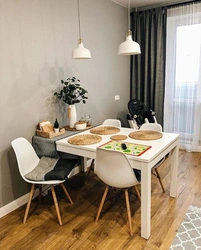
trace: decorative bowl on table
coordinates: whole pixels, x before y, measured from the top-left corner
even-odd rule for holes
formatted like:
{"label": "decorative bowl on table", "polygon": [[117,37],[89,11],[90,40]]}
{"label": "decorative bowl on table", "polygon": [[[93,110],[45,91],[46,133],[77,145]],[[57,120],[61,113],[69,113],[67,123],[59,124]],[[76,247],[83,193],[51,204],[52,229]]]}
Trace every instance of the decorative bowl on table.
{"label": "decorative bowl on table", "polygon": [[76,122],[75,125],[76,130],[82,130],[86,129],[87,123],[83,121],[78,121],[80,122]]}

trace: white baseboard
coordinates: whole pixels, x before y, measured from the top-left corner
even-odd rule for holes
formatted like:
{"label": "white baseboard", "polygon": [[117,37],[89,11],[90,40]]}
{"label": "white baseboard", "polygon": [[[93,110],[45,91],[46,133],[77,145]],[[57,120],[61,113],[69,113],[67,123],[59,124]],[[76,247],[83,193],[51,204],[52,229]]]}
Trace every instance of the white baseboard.
{"label": "white baseboard", "polygon": [[21,206],[27,203],[28,199],[29,193],[26,194],[19,198],[0,208],[0,218],[8,214]]}
{"label": "white baseboard", "polygon": [[[26,194],[15,200],[4,206],[0,208],[0,218],[6,215],[23,205],[27,203],[28,199],[29,193]],[[74,168],[69,177],[69,178],[75,175],[81,171],[81,167],[79,166],[78,166]],[[87,162],[87,167],[89,167],[91,161],[89,159]],[[38,192],[35,192],[33,199],[34,198],[38,195]]]}

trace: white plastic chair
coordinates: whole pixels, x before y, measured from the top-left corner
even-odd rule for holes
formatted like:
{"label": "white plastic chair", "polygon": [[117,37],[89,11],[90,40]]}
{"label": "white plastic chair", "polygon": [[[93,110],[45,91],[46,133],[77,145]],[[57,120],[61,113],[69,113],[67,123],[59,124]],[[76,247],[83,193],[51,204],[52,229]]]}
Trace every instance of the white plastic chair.
{"label": "white plastic chair", "polygon": [[[121,121],[117,119],[107,119],[101,124],[104,126],[108,126],[121,127]],[[88,172],[86,178],[85,184],[87,184],[88,179],[90,175],[90,174],[94,167],[94,163],[95,159],[92,159]]]}
{"label": "white plastic chair", "polygon": [[99,206],[95,221],[98,222],[104,203],[110,187],[124,189],[127,212],[130,233],[131,237],[133,234],[131,218],[130,205],[128,191],[129,188],[134,188],[140,201],[141,201],[141,197],[137,185],[141,183],[138,182],[130,163],[126,156],[120,151],[114,151],[106,150],[101,148],[97,148],[96,155],[96,162],[94,170],[98,177],[107,185],[106,187]]}
{"label": "white plastic chair", "polygon": [[[160,124],[156,123],[145,123],[141,125],[140,130],[147,130],[156,131],[162,133],[162,126]],[[154,174],[158,179],[160,183],[161,187],[163,191],[164,193],[165,191],[165,190],[164,186],[162,182],[162,180],[157,168],[162,164],[163,161],[164,163],[165,157],[157,163],[152,169],[152,174]],[[155,172],[155,173],[153,172],[154,170]]]}
{"label": "white plastic chair", "polygon": [[156,123],[143,123],[140,128],[140,130],[147,130],[156,131],[161,133],[162,131],[162,126],[160,124]]}
{"label": "white plastic chair", "polygon": [[28,202],[26,208],[24,217],[23,221],[24,225],[26,222],[34,192],[35,188],[39,188],[39,199],[41,196],[41,191],[42,185],[50,185],[53,198],[59,223],[62,226],[62,222],[59,208],[55,191],[54,186],[59,184],[62,188],[70,203],[74,203],[73,202],[67,190],[66,189],[64,184],[65,180],[58,180],[38,181],[34,181],[26,178],[25,175],[34,169],[38,164],[40,159],[38,157],[31,144],[24,138],[20,137],[12,141],[11,144],[16,156],[19,170],[20,173],[22,178],[27,182],[32,184],[29,196]]}
{"label": "white plastic chair", "polygon": [[110,126],[121,127],[121,121],[117,119],[106,119],[103,123],[102,125],[105,126]]}

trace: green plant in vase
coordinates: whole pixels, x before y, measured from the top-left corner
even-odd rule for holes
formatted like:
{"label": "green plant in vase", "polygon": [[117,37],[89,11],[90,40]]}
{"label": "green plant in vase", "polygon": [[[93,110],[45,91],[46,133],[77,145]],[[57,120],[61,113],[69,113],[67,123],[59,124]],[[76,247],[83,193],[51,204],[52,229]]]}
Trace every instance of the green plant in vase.
{"label": "green plant in vase", "polygon": [[66,104],[71,105],[82,102],[85,104],[86,103],[86,99],[88,99],[89,98],[85,95],[89,92],[84,89],[84,88],[80,86],[80,80],[75,78],[76,77],[71,77],[73,78],[68,78],[67,81],[65,81],[61,80],[61,85],[62,83],[63,87],[59,92],[55,92],[54,95],[56,95],[59,99],[63,100]]}
{"label": "green plant in vase", "polygon": [[74,77],[71,78],[67,78],[67,80],[65,81],[61,80],[61,83],[63,87],[59,92],[55,92],[54,95],[58,98],[64,102],[69,105],[68,110],[68,116],[70,124],[70,128],[74,128],[75,124],[77,120],[77,116],[76,111],[75,104],[81,102],[85,104],[88,97],[85,95],[89,92],[83,88],[80,84],[80,80]]}

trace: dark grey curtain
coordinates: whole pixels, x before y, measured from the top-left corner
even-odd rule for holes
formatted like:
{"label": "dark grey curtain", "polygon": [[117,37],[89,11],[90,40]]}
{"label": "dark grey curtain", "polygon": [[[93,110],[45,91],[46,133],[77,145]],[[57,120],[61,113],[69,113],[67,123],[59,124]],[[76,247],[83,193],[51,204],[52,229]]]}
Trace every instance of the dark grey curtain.
{"label": "dark grey curtain", "polygon": [[166,31],[167,9],[165,6],[160,8],[131,13],[131,28],[133,36],[133,40],[139,43],[141,48],[141,55],[131,56],[131,72],[130,95],[130,99],[138,99],[142,101],[148,108],[154,110],[156,113],[156,117],[159,124],[163,125],[163,104],[164,100],[165,68],[166,42]]}

